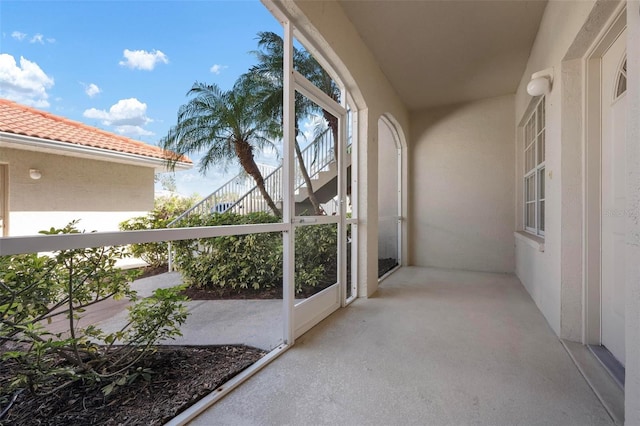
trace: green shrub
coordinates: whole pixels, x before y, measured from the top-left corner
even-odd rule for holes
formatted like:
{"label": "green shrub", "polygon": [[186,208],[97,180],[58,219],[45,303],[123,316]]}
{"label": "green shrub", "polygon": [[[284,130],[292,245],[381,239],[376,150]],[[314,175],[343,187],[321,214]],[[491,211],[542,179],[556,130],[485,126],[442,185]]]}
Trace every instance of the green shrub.
{"label": "green shrub", "polygon": [[[79,380],[99,381],[105,384],[105,393],[110,392],[116,384],[123,383],[130,379],[134,366],[138,360],[152,352],[152,346],[161,339],[180,335],[179,327],[186,319],[187,314],[179,288],[157,290],[152,297],[141,300],[129,307],[129,324],[117,332],[107,334],[94,325],[80,327],[79,321],[90,306],[105,300],[126,298],[135,303],[137,296],[129,284],[138,273],[115,267],[116,260],[129,255],[120,247],[102,247],[58,251],[49,256],[34,254],[13,255],[0,257],[0,350],[2,361],[12,371],[11,383],[3,383],[0,389],[0,398],[17,389],[26,388],[33,392],[50,393]],[[67,318],[68,329],[53,334],[45,325],[58,316]],[[59,234],[78,233],[75,221],[63,228],[41,232],[45,234]]]}
{"label": "green shrub", "polygon": [[[156,197],[154,209],[148,215],[136,217],[127,220],[120,223],[120,230],[124,231],[166,228],[169,223],[185,211],[194,205],[196,200],[196,197],[184,198],[174,196]],[[128,249],[133,256],[141,259],[154,268],[166,266],[168,262],[168,246],[166,242],[153,242],[149,243],[132,244]]]}
{"label": "green shrub", "polygon": [[[282,238],[280,233],[262,233],[191,240],[176,241],[172,244],[175,249],[175,263],[189,286],[202,289],[229,288],[233,289],[244,288],[262,289],[276,287],[282,281]],[[244,215],[229,212],[220,214],[216,213],[210,215],[192,216],[180,222],[179,226],[185,227],[234,225],[268,223],[276,223],[280,219],[267,213],[253,213]]]}
{"label": "green shrub", "polygon": [[[190,287],[211,290],[222,288],[239,289],[250,288],[258,290],[282,286],[282,235],[278,232],[230,236],[180,241],[173,242],[175,250],[175,263]],[[336,278],[335,266],[337,259],[337,225],[315,225],[296,228],[295,242],[296,246],[296,293],[304,292],[321,285],[325,286],[334,283]],[[255,213],[244,215],[229,212],[221,214],[217,214],[188,217],[178,224],[183,227],[235,225],[270,223],[278,223],[280,219],[269,213]]]}
{"label": "green shrub", "polygon": [[295,267],[296,291],[299,292],[320,286],[325,287],[337,282],[337,226],[333,224],[324,224],[322,225],[316,225],[297,227],[295,235]]}

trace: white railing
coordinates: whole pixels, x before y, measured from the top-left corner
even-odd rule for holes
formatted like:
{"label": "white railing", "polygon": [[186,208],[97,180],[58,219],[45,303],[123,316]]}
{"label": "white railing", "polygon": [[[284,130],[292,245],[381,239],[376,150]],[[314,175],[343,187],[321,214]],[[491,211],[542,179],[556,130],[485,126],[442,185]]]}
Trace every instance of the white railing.
{"label": "white railing", "polygon": [[[303,160],[311,180],[321,172],[329,170],[329,166],[334,160],[334,149],[333,138],[330,131],[327,129],[312,143],[301,152]],[[245,214],[260,211],[271,211],[260,191],[258,187],[255,186],[243,196],[233,205],[228,210],[236,213]],[[278,205],[282,205],[282,193],[283,189],[282,172],[281,166],[265,178],[265,188],[274,202]],[[299,162],[296,157],[295,168],[295,186],[296,192],[305,185],[304,177],[300,169]]]}
{"label": "white railing", "polygon": [[[235,202],[228,207],[227,211],[239,214],[247,214],[255,212],[265,212],[271,210],[256,184],[254,186]],[[276,205],[281,205],[283,197],[282,192],[283,185],[282,182],[282,167],[280,166],[264,178],[264,183],[265,189]]]}
{"label": "white railing", "polygon": [[[192,214],[196,214],[200,215],[214,213],[214,212],[223,213],[227,211],[236,204],[238,200],[253,189],[255,185],[251,177],[248,176],[242,171],[235,176],[219,188],[197,203],[168,224],[168,227],[172,227],[179,220]],[[269,175],[279,168],[272,166],[260,164],[258,166],[262,175]]]}
{"label": "white railing", "polygon": [[[334,144],[332,135],[330,129],[326,129],[317,139],[302,151],[302,158],[307,170],[308,175],[312,179],[321,172],[329,170],[329,165],[335,160],[334,151]],[[299,161],[296,157],[295,168],[295,186],[296,190],[305,184],[304,178],[299,167]]]}
{"label": "white railing", "polygon": [[[241,173],[172,221],[167,227],[171,227],[180,220],[193,214],[223,213],[228,211],[240,214],[246,214],[271,210],[261,193],[258,187],[252,180]],[[302,151],[302,157],[307,168],[307,172],[311,180],[321,172],[329,170],[329,166],[334,160],[334,144],[331,132],[328,128],[313,142]],[[276,205],[282,205],[283,182],[282,177],[282,167],[267,169],[268,166],[262,166],[261,171],[264,177],[265,189]],[[305,185],[304,178],[300,170],[298,160],[295,164],[295,184],[296,192]],[[237,182],[242,178],[242,184]]]}

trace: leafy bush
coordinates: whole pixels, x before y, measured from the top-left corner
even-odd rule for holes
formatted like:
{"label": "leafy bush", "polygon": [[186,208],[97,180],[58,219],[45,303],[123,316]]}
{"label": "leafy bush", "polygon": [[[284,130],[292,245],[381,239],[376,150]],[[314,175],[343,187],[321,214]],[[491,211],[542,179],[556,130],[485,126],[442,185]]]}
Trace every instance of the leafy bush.
{"label": "leafy bush", "polygon": [[[229,236],[173,242],[175,253],[175,263],[190,287],[211,290],[219,288],[243,289],[250,288],[258,290],[282,286],[282,236],[280,232]],[[297,227],[295,236],[296,252],[296,292],[300,293],[321,285],[333,284],[336,277],[334,266],[337,260],[337,228],[334,224]],[[255,213],[244,215],[229,212],[221,214],[217,214],[188,217],[178,224],[183,227],[234,225],[269,223],[278,223],[280,219],[269,213]]]}
{"label": "leafy bush", "polygon": [[[277,286],[282,281],[282,238],[280,233],[262,233],[191,240],[177,241],[172,244],[175,249],[175,263],[190,286],[201,289],[228,288],[234,289],[241,288],[265,289]],[[280,219],[267,213],[253,213],[244,215],[228,212],[227,213],[188,217],[178,224],[183,227],[235,225],[265,223],[276,223]]]}
{"label": "leafy bush", "polygon": [[296,288],[297,292],[301,291],[305,288],[315,288],[319,286],[325,287],[337,282],[337,226],[333,224],[304,226],[296,229],[295,238],[295,270]]}
{"label": "leafy bush", "polygon": [[[185,211],[194,205],[196,197],[184,198],[174,196],[156,197],[154,209],[148,215],[136,217],[121,222],[119,226],[122,231],[153,229],[159,229],[166,228],[169,223]],[[129,249],[132,255],[143,260],[154,268],[166,266],[168,262],[168,246],[166,242],[153,242],[149,243],[132,244]]]}
{"label": "leafy bush", "polygon": [[[157,290],[152,296],[129,306],[129,323],[118,332],[106,333],[94,325],[80,327],[79,321],[90,306],[105,300],[126,298],[133,303],[137,300],[136,292],[132,290],[129,283],[138,275],[136,271],[125,271],[115,266],[116,260],[128,255],[118,246],[57,251],[49,257],[36,254],[13,255],[0,257],[0,351],[3,363],[12,372],[12,381],[0,387],[0,399],[17,389],[28,388],[31,392],[50,393],[79,380],[87,380],[105,383],[104,392],[108,393],[117,385],[137,377],[134,367],[138,360],[151,353],[153,345],[160,340],[180,335],[179,327],[186,319],[187,314],[179,288]],[[68,326],[63,332],[50,332],[46,325],[59,316],[65,316]],[[63,228],[41,232],[48,235],[78,233],[75,221]]]}

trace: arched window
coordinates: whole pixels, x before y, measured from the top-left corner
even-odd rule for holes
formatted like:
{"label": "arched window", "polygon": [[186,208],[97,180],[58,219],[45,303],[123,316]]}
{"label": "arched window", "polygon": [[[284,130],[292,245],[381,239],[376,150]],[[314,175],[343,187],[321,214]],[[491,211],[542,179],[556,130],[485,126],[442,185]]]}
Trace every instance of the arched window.
{"label": "arched window", "polygon": [[617,99],[625,93],[627,89],[627,62],[626,55],[622,62],[618,72],[617,77],[615,92],[615,99]]}

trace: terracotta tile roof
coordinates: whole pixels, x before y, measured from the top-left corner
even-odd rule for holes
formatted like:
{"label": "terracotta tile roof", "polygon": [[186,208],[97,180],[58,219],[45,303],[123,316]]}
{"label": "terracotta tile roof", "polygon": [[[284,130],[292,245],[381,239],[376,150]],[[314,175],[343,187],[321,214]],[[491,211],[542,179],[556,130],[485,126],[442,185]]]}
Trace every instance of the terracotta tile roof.
{"label": "terracotta tile roof", "polygon": [[[0,99],[0,132],[11,133],[55,141],[66,142],[72,144],[161,159],[165,159],[169,157],[161,148],[108,132],[74,121],[4,99]],[[183,156],[180,161],[191,165],[191,160]]]}

